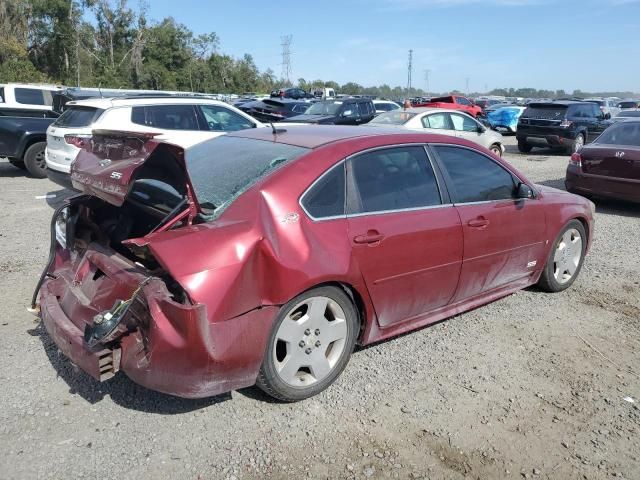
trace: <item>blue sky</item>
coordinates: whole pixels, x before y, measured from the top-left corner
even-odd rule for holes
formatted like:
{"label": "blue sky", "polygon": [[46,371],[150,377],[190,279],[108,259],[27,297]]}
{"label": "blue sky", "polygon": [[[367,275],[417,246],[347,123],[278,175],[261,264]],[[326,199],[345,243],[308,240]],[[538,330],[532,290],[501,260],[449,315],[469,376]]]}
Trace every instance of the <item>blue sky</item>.
{"label": "blue sky", "polygon": [[413,86],[425,88],[425,69],[431,69],[430,86],[432,91],[464,90],[467,76],[472,92],[499,87],[524,87],[592,91],[640,90],[640,0],[385,0],[243,1],[149,0],[149,17],[157,20],[170,15],[196,33],[216,32],[221,39],[220,50],[236,57],[250,52],[260,69],[272,68],[278,76],[281,72],[281,35],[292,34],[292,78],[333,80],[342,83],[352,80],[365,86],[381,84],[406,86],[408,49],[413,49]]}

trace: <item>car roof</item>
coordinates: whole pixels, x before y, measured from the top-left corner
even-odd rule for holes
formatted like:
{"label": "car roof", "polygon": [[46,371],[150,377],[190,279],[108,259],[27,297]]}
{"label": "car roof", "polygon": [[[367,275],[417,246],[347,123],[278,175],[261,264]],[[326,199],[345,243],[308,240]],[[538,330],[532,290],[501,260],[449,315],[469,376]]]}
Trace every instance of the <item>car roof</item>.
{"label": "car roof", "polygon": [[156,97],[144,96],[135,96],[131,97],[94,98],[83,100],[71,101],[66,104],[66,108],[73,106],[81,106],[105,109],[116,107],[136,106],[157,105],[190,104],[199,104],[228,105],[225,102],[209,98],[205,98],[197,96],[160,96]]}
{"label": "car roof", "polygon": [[[280,133],[274,135],[272,129],[268,128],[248,129],[227,134],[228,137],[239,137],[281,143],[305,148],[314,149],[330,143],[361,137],[373,137],[388,134],[415,138],[416,133],[401,129],[389,127],[346,126],[328,125],[285,125]],[[437,135],[422,134],[428,137],[442,137]],[[273,127],[278,128],[277,123]]]}

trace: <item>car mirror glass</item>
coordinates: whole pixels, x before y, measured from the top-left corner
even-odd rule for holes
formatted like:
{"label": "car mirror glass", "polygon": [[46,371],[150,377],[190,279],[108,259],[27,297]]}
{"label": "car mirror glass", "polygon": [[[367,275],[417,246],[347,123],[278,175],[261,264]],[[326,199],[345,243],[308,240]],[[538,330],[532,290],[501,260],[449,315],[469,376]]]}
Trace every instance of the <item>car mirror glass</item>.
{"label": "car mirror glass", "polygon": [[534,194],[532,188],[528,185],[522,182],[518,184],[518,185],[516,193],[516,197],[519,199],[529,199],[534,198]]}

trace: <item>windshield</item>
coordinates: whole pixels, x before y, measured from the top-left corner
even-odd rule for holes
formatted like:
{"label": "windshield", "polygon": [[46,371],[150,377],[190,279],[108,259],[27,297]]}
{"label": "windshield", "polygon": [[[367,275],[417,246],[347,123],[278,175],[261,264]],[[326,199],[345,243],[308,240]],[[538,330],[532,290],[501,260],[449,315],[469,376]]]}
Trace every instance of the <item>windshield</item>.
{"label": "windshield", "polygon": [[372,119],[369,124],[401,125],[407,122],[417,114],[413,113],[404,111],[394,111],[383,113]]}
{"label": "windshield", "polygon": [[186,165],[198,202],[204,211],[209,214],[218,214],[238,196],[259,180],[266,176],[278,167],[308,152],[307,148],[252,139],[223,136],[202,143],[187,151]]}
{"label": "windshield", "polygon": [[329,102],[317,102],[307,109],[306,114],[315,115],[336,115],[342,106],[342,102],[327,101]]}
{"label": "windshield", "polygon": [[600,144],[615,145],[640,146],[640,122],[632,121],[634,122],[620,122],[613,125],[606,130],[594,143]]}

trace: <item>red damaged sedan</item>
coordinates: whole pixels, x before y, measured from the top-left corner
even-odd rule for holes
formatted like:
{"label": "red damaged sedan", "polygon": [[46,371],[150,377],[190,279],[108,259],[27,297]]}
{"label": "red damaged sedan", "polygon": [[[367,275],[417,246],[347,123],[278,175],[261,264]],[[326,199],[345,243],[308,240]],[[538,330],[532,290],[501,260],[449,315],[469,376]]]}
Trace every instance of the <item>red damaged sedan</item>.
{"label": "red damaged sedan", "polygon": [[269,394],[284,401],[302,400],[330,386],[345,367],[356,344],[365,345],[444,319],[535,284],[550,292],[565,290],[577,278],[592,237],[594,207],[590,201],[569,193],[534,184],[508,164],[474,143],[450,137],[355,127],[291,126],[284,130],[259,129],[234,133],[186,148],[154,140],[152,135],[98,131],[72,167],[72,183],[82,193],[57,210],[52,221],[51,257],[34,296],[49,334],[66,357],[97,380],[105,380],[120,371],[148,388],[183,397],[204,397],[256,384]]}

